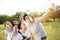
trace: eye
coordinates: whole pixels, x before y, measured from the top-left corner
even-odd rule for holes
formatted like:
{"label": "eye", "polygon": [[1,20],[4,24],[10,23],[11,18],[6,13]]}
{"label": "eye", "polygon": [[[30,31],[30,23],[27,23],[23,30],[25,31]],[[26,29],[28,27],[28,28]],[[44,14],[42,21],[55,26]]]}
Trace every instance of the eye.
{"label": "eye", "polygon": [[9,23],[5,23],[8,25],[9,25]]}

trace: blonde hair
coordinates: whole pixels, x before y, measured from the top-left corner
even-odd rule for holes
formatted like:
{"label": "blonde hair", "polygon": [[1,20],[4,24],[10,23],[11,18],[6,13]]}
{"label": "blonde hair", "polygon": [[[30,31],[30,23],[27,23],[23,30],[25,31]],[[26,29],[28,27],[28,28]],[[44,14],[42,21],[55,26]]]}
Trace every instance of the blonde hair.
{"label": "blonde hair", "polygon": [[9,25],[12,29],[12,24],[8,21],[7,20],[4,24],[6,28],[6,23],[9,23]]}

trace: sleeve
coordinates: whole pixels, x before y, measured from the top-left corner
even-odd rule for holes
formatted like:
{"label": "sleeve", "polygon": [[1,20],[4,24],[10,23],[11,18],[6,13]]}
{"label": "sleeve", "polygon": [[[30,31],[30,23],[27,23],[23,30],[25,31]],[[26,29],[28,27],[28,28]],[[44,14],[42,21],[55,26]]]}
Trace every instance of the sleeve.
{"label": "sleeve", "polygon": [[39,26],[41,34],[41,38],[46,37],[47,36],[42,24],[43,23],[39,23]]}

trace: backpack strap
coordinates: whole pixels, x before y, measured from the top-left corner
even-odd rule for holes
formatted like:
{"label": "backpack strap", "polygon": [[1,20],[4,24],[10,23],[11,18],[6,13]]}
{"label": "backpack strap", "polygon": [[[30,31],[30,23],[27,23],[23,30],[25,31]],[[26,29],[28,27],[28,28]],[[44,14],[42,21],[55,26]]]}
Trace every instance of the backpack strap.
{"label": "backpack strap", "polygon": [[23,39],[28,38],[26,37],[19,31],[17,32],[20,33],[22,35]]}

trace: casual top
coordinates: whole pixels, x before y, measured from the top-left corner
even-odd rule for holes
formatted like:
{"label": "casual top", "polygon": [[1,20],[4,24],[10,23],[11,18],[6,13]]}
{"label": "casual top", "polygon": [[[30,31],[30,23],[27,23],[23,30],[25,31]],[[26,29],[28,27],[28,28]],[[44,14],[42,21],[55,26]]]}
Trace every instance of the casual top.
{"label": "casual top", "polygon": [[[22,40],[23,38],[21,34],[20,36],[19,32],[16,36],[13,36],[12,40]],[[12,38],[12,35],[11,36]]]}
{"label": "casual top", "polygon": [[35,21],[34,22],[36,23],[40,30],[41,35],[41,39],[42,38],[47,36],[44,28],[41,22],[40,24],[36,18],[34,19]]}
{"label": "casual top", "polygon": [[28,38],[31,36],[31,35],[28,29],[27,29],[25,33],[22,32],[22,30],[19,31],[23,34],[21,35],[23,35]]}
{"label": "casual top", "polygon": [[41,40],[40,31],[39,26],[38,28],[36,21],[35,23],[35,18],[32,25],[29,25],[29,28],[28,28],[32,34],[32,35],[34,39],[35,40]]}
{"label": "casual top", "polygon": [[43,26],[42,23],[38,23],[40,24],[38,25],[40,28],[41,38],[46,37],[47,36]]}
{"label": "casual top", "polygon": [[35,26],[37,25],[33,23],[29,28],[30,32],[31,32],[34,39],[35,40],[41,40],[41,37],[40,34],[41,36],[40,31],[39,27]]}
{"label": "casual top", "polygon": [[28,29],[27,29],[25,33],[22,32],[22,30],[19,31],[23,34],[21,35],[23,35],[27,38],[30,38],[31,35]]}
{"label": "casual top", "polygon": [[8,30],[10,29],[6,28],[5,33],[6,36],[7,34],[7,40],[10,40],[11,38],[10,39],[12,31],[13,30]]}
{"label": "casual top", "polygon": [[46,36],[45,32],[42,25],[39,23],[38,22],[36,19],[34,19],[33,24],[30,26],[29,24],[29,28],[28,28],[32,34],[35,40],[41,40],[42,37]]}
{"label": "casual top", "polygon": [[10,30],[7,28],[6,27],[5,34],[5,35],[9,35],[7,34],[13,31],[11,30]]}

